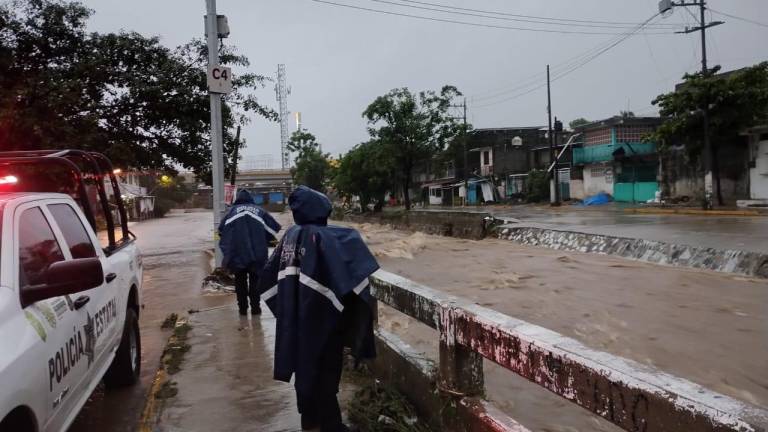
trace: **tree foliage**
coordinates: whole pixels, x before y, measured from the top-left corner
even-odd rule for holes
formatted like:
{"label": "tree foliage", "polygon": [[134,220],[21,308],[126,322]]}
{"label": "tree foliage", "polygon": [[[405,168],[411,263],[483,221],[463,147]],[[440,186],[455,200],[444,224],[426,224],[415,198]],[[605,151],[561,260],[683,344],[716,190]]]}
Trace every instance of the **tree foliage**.
{"label": "tree foliage", "polygon": [[359,197],[362,210],[366,210],[372,202],[376,211],[381,210],[385,202],[386,192],[391,190],[394,185],[392,178],[392,161],[381,142],[372,140],[356,146],[342,157],[334,179],[334,186],[341,195],[348,198],[355,196]]}
{"label": "tree foliage", "polygon": [[290,151],[298,153],[295,162],[295,166],[291,170],[294,184],[299,185],[305,185],[318,191],[324,192],[331,169],[329,162],[330,155],[322,152],[315,136],[308,132],[299,130],[294,132],[289,140],[288,147]]}
{"label": "tree foliage", "polygon": [[588,124],[592,122],[591,121],[584,118],[579,118],[572,120],[569,124],[570,129],[574,130],[575,129]]}
{"label": "tree foliage", "polygon": [[[158,39],[131,32],[102,34],[86,32],[87,21],[93,12],[79,3],[56,0],[12,0],[0,4],[0,148],[10,150],[74,148],[103,152],[118,166],[146,169],[191,169],[204,178],[210,171],[210,109],[206,82],[207,50],[204,43],[197,40],[173,50],[161,45]],[[244,71],[234,78],[235,91],[224,98],[223,117],[226,155],[232,154],[235,146],[243,146],[244,142],[235,142],[232,131],[236,125],[247,123],[254,114],[273,120],[278,117],[273,110],[260,104],[254,94],[269,78]],[[221,49],[221,63],[244,69],[249,66],[248,60],[229,46]]]}
{"label": "tree foliage", "polygon": [[683,82],[676,91],[660,95],[653,101],[653,105],[658,105],[664,121],[652,138],[664,148],[674,145],[684,145],[689,156],[693,159],[699,156],[703,149],[703,107],[708,106],[709,130],[712,146],[716,147],[734,142],[743,130],[764,121],[768,118],[768,61],[763,63],[718,77],[719,67],[713,68],[706,74],[698,73],[685,75]]}
{"label": "tree foliage", "polygon": [[548,200],[550,196],[549,174],[544,170],[533,170],[528,173],[526,180],[526,201],[531,202],[539,202]]}
{"label": "tree foliage", "polygon": [[403,190],[406,210],[411,208],[409,192],[414,168],[419,164],[428,160],[445,149],[447,143],[461,131],[457,120],[449,112],[454,98],[462,94],[454,86],[444,86],[439,93],[432,91],[423,91],[416,94],[405,88],[395,89],[373,101],[362,114],[369,121],[369,133],[384,149],[391,158],[397,179]]}

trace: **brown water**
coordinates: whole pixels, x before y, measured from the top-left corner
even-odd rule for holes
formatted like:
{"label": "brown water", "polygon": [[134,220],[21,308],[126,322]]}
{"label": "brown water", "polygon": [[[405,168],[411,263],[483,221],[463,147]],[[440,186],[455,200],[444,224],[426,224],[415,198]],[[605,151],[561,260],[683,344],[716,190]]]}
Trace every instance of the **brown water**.
{"label": "brown water", "polygon": [[[572,337],[591,347],[629,358],[701,384],[710,389],[768,409],[768,282],[716,273],[659,266],[591,254],[565,253],[549,249],[517,245],[507,241],[493,240],[473,241],[400,232],[376,225],[361,225],[360,228],[383,268],[434,288]],[[507,413],[535,431],[606,431],[618,429],[583,410],[486,361],[486,383],[489,398]],[[381,324],[436,358],[436,339],[434,331],[392,310],[382,312]]]}

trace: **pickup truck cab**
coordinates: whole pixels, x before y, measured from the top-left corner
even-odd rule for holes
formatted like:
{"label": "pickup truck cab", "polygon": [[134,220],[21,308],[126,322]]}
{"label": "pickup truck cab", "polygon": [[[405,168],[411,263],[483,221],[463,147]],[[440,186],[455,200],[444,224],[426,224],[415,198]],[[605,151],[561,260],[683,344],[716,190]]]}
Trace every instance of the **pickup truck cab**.
{"label": "pickup truck cab", "polygon": [[[93,227],[94,215],[86,216],[82,205],[69,194],[38,192],[5,192],[0,188],[0,355],[0,431],[66,431],[101,380],[109,387],[129,385],[137,382],[140,368],[141,346],[138,322],[141,300],[142,266],[140,254],[132,238],[127,236],[117,243],[114,231],[106,242]],[[14,176],[3,176],[0,171],[0,184],[19,180]]]}

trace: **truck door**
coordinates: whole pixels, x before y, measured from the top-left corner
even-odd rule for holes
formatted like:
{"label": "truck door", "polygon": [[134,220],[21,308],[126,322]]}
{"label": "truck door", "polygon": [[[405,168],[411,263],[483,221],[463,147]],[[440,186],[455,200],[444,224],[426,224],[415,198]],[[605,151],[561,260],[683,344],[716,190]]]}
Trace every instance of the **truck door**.
{"label": "truck door", "polygon": [[[36,330],[41,339],[41,349],[38,353],[39,370],[46,378],[44,388],[38,389],[40,396],[45,395],[46,403],[45,430],[60,430],[75,406],[79,395],[83,391],[80,387],[90,365],[92,356],[88,351],[88,341],[87,332],[83,325],[86,317],[85,309],[77,309],[73,300],[68,296],[60,296],[37,302],[24,308],[24,313],[27,319]],[[17,282],[20,289],[29,286],[45,283],[45,272],[52,263],[65,260],[68,254],[63,248],[42,208],[35,204],[28,204],[18,207],[14,214],[16,261],[18,272]]]}
{"label": "truck door", "polygon": [[121,316],[119,312],[118,297],[120,290],[113,265],[98,246],[98,240],[86,230],[85,223],[73,206],[67,201],[58,202],[52,201],[47,204],[47,208],[61,233],[66,247],[72,259],[98,257],[102,264],[105,280],[101,286],[79,293],[78,298],[88,298],[84,308],[85,314],[85,322],[93,332],[94,350],[94,359],[92,367],[88,371],[88,376],[86,381],[90,384],[95,384],[111,359],[111,354],[119,342]]}

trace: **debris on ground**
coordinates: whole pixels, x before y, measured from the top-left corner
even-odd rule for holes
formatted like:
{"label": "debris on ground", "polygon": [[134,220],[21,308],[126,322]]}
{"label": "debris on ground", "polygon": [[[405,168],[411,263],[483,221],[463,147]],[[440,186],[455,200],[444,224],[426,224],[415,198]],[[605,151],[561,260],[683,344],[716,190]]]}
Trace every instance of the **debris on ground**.
{"label": "debris on ground", "polygon": [[171,313],[166,317],[161,326],[162,329],[169,329],[174,328],[178,320],[178,315],[175,313]]}
{"label": "debris on ground", "polygon": [[205,293],[230,293],[235,291],[234,287],[235,283],[234,277],[228,270],[221,268],[215,268],[212,273],[205,277],[202,283],[202,288]]}
{"label": "debris on ground", "polygon": [[163,400],[171,398],[178,394],[178,390],[176,382],[171,380],[167,380],[161,385],[159,389],[155,392],[154,397],[159,400]]}
{"label": "debris on ground", "polygon": [[352,371],[348,365],[345,369],[345,379],[353,379],[360,387],[350,402],[347,408],[348,417],[353,424],[358,427],[361,432],[429,432],[433,431],[423,422],[419,420],[412,405],[408,402],[404,396],[392,388],[375,379],[365,368],[355,367]]}
{"label": "debris on ground", "polygon": [[179,321],[174,328],[173,334],[170,338],[163,355],[163,365],[168,374],[172,375],[179,372],[181,369],[181,364],[187,351],[191,348],[187,341],[187,336],[192,327],[185,321]]}

